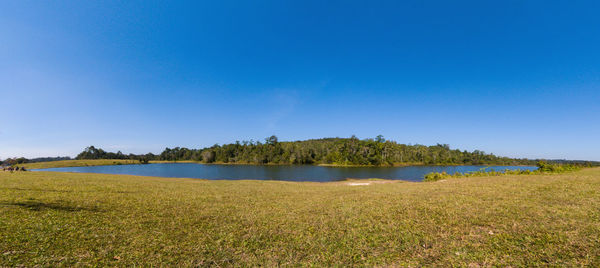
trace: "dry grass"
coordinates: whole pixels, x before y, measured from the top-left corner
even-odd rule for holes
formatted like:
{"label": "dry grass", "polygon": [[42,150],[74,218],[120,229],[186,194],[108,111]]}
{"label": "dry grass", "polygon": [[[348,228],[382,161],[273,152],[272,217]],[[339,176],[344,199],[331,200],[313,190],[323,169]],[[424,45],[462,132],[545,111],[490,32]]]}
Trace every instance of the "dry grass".
{"label": "dry grass", "polygon": [[[69,167],[92,166],[118,165],[136,164],[140,164],[139,160],[119,159],[97,159],[93,160],[68,160],[54,161],[31,163],[22,164],[16,165],[20,167],[24,167],[27,169],[41,169],[50,168]],[[150,161],[150,163],[200,163],[195,161]]]}
{"label": "dry grass", "polygon": [[20,167],[24,167],[27,169],[41,169],[48,168],[69,167],[92,166],[112,165],[127,164],[139,164],[139,161],[135,160],[110,159],[109,159],[99,159],[95,160],[68,160],[54,161],[31,163],[22,164],[16,165]]}
{"label": "dry grass", "polygon": [[261,181],[215,181],[90,174],[38,172],[0,172],[0,266],[59,266],[85,265],[98,266],[166,265],[197,266],[273,266],[277,265],[410,266],[600,266],[600,168],[559,175],[509,176],[455,179],[426,183],[372,183],[368,185],[350,186],[343,183],[308,183]]}

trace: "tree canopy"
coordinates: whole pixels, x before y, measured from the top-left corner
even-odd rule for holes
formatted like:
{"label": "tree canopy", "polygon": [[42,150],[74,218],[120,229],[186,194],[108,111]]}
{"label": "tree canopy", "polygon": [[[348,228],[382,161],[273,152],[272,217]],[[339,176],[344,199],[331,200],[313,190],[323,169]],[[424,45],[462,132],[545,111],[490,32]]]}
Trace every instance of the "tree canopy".
{"label": "tree canopy", "polygon": [[401,144],[394,141],[384,139],[380,134],[377,138],[359,139],[354,136],[347,138],[331,138],[313,139],[301,141],[279,141],[276,136],[267,137],[264,143],[257,141],[245,141],[222,145],[217,144],[210,147],[199,149],[191,149],[179,147],[167,148],[158,155],[151,154],[139,155],[107,152],[93,146],[87,147],[76,159],[136,159],[172,161],[190,160],[208,163],[278,164],[318,164],[379,166],[405,164],[451,165],[535,165],[535,160],[509,158],[497,156],[477,150],[471,152],[453,149],[447,144],[438,144],[430,146]]}

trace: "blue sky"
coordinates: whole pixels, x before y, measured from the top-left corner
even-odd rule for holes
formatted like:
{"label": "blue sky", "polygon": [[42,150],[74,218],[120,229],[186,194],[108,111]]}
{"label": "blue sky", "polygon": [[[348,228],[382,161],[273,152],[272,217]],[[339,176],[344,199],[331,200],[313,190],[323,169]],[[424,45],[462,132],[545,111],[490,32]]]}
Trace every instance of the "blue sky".
{"label": "blue sky", "polygon": [[161,152],[165,147],[181,146],[195,148],[250,139],[260,140],[273,134],[284,140],[358,135],[361,139],[378,135],[403,143],[424,144],[449,143],[451,147],[470,150],[478,149],[503,156],[600,160],[600,22],[599,1],[191,1],[1,1],[0,11],[0,158],[75,155],[88,145],[129,153]]}

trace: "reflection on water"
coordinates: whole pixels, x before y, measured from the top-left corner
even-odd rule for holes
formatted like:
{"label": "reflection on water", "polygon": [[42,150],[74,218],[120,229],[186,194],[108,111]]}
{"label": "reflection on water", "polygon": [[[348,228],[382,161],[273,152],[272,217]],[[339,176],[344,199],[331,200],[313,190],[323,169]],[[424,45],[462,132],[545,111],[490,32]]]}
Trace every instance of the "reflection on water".
{"label": "reflection on water", "polygon": [[462,173],[476,171],[485,168],[499,171],[507,169],[535,170],[537,167],[511,166],[417,166],[395,167],[328,167],[304,165],[261,166],[249,165],[207,165],[191,163],[165,163],[161,164],[133,165],[92,166],[86,167],[72,167],[40,169],[40,171],[79,172],[88,173],[120,174],[146,176],[217,179],[239,180],[243,179],[262,180],[307,181],[321,182],[342,180],[348,178],[370,178],[393,179],[412,181],[421,181],[425,174],[432,172]]}

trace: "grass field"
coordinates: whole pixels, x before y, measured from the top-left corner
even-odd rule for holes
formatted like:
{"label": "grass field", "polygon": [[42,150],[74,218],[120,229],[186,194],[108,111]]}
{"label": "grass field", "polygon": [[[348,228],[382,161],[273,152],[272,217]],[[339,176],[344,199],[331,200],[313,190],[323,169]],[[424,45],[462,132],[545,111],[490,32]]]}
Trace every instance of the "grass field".
{"label": "grass field", "polygon": [[110,159],[109,159],[99,159],[95,160],[69,160],[53,161],[32,163],[20,164],[16,165],[20,167],[24,167],[27,169],[38,169],[49,168],[68,167],[91,166],[111,165],[124,164],[139,164],[139,161],[135,160]]}
{"label": "grass field", "polygon": [[[48,168],[69,167],[92,166],[117,165],[136,164],[140,164],[140,162],[136,160],[110,159],[96,159],[92,160],[69,160],[53,161],[21,164],[16,165],[20,167],[24,167],[27,169],[41,169]],[[172,163],[175,161],[150,161],[150,163]],[[199,163],[194,161],[177,161],[177,163]]]}
{"label": "grass field", "polygon": [[422,183],[371,181],[361,182],[308,183],[265,181],[215,181],[90,174],[35,172],[0,172],[0,266],[55,266],[90,265],[97,266],[166,265],[197,266],[315,265],[372,266],[600,266],[600,167],[563,174],[461,178]]}

